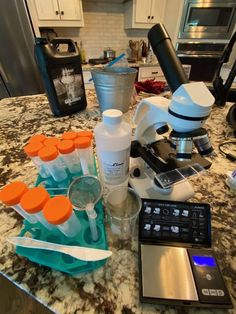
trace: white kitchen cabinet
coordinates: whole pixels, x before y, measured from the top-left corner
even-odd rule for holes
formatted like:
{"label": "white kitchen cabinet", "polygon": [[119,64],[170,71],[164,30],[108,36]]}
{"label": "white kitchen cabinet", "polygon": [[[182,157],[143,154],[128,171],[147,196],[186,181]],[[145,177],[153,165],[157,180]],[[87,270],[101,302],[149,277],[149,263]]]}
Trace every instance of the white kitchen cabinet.
{"label": "white kitchen cabinet", "polygon": [[144,81],[150,79],[154,79],[158,81],[166,81],[166,80],[160,66],[158,65],[154,65],[156,66],[140,66],[139,69],[138,77],[138,81]]}
{"label": "white kitchen cabinet", "polygon": [[125,3],[125,27],[126,29],[133,28],[141,28],[148,29],[152,26],[157,23],[163,22],[164,15],[165,5],[166,0],[133,0]]}
{"label": "white kitchen cabinet", "polygon": [[37,25],[37,27],[80,27],[84,26],[83,12],[82,8],[82,4],[81,0],[27,0],[28,5],[30,13],[34,26]]}

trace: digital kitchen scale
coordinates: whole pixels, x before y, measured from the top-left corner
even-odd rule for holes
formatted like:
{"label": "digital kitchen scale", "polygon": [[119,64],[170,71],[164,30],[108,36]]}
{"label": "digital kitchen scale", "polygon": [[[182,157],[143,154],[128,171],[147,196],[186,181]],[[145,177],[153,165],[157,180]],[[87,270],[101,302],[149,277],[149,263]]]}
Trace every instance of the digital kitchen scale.
{"label": "digital kitchen scale", "polygon": [[143,204],[139,218],[139,249],[140,271],[140,298],[141,302],[184,306],[189,306],[219,308],[233,308],[232,303],[228,292],[216,260],[210,247],[211,243],[210,205],[206,204],[143,199]]}

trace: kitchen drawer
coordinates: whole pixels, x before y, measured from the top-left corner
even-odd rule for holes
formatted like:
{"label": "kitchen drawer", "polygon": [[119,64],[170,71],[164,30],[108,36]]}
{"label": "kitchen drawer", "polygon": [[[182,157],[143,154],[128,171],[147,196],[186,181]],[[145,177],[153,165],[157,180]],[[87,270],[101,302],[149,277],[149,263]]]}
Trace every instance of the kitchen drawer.
{"label": "kitchen drawer", "polygon": [[138,81],[143,81],[149,79],[155,79],[161,81],[165,81],[165,78],[160,66],[144,66],[139,68]]}

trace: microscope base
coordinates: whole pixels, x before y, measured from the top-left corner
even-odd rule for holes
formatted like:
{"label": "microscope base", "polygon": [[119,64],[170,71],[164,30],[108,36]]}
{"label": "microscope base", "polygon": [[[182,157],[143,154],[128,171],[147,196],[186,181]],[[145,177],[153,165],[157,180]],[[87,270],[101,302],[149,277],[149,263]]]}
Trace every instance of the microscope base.
{"label": "microscope base", "polygon": [[154,199],[164,200],[181,201],[186,201],[194,195],[194,191],[192,186],[187,180],[179,182],[178,184],[173,185],[170,189],[166,190],[160,188],[155,185],[154,180],[154,172],[150,169],[146,169],[138,178],[132,177],[129,178],[129,183],[134,190],[138,193],[141,198]]}

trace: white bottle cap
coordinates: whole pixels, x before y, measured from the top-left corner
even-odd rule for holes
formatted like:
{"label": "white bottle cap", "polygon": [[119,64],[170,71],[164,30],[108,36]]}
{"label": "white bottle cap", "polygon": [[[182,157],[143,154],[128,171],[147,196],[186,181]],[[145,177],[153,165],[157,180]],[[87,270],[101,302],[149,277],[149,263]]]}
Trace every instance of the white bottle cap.
{"label": "white bottle cap", "polygon": [[107,125],[115,125],[121,123],[122,119],[122,115],[123,115],[122,111],[115,109],[110,109],[105,111],[104,111],[102,115],[103,115],[103,123]]}

